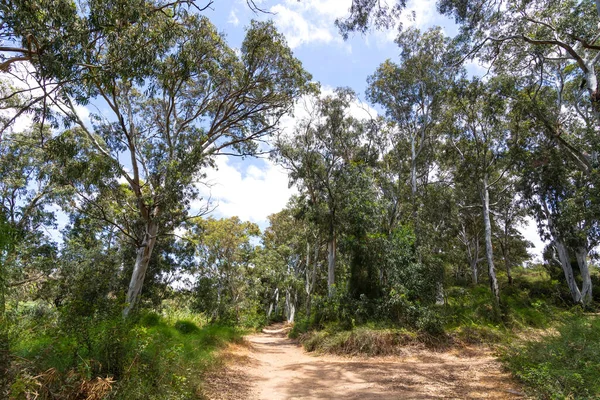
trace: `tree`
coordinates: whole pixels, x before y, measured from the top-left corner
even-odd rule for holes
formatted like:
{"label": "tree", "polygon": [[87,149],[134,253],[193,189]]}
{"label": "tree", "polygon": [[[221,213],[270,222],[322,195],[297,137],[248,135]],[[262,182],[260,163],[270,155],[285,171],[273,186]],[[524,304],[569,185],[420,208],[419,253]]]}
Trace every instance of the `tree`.
{"label": "tree", "polygon": [[296,129],[294,138],[281,137],[277,143],[278,159],[289,171],[290,182],[298,185],[301,191],[307,192],[316,221],[323,229],[327,238],[328,266],[328,284],[330,295],[332,295],[335,282],[335,271],[340,212],[345,193],[343,176],[360,148],[360,142],[367,127],[365,123],[351,115],[350,106],[356,99],[355,92],[346,88],[338,88],[334,94],[317,100],[312,115],[300,122]]}
{"label": "tree", "polygon": [[306,90],[309,76],[292,55],[283,38],[270,23],[253,23],[248,30],[239,57],[228,46],[205,17],[185,16],[177,26],[171,27],[170,37],[162,45],[169,50],[162,53],[140,71],[133,69],[130,75],[116,75],[107,80],[100,76],[90,82],[94,90],[110,109],[112,117],[94,115],[92,128],[86,124],[68,94],[54,104],[77,126],[76,134],[85,136],[95,155],[105,161],[114,181],[121,179],[126,181],[135,198],[135,206],[141,226],[134,236],[137,255],[126,300],[125,316],[136,305],[156,240],[166,226],[174,228],[186,219],[190,201],[197,197],[194,182],[202,176],[202,169],[210,164],[213,156],[228,153],[252,154],[256,148],[256,140],[277,131],[279,119],[290,110],[294,99]]}
{"label": "tree", "polygon": [[[302,288],[306,292],[306,311],[310,316],[310,296],[315,285],[316,273],[316,263],[311,263],[311,244],[313,240],[308,221],[302,219],[295,215],[299,210],[294,207],[293,198],[285,209],[269,216],[270,225],[264,232],[262,238],[263,247],[258,257],[257,262],[263,270],[262,277],[272,277],[268,290],[269,294],[281,291],[285,292],[285,302],[284,313],[287,321],[293,323],[299,301],[302,297]],[[269,310],[273,309],[271,303]]]}
{"label": "tree", "polygon": [[500,301],[499,289],[496,274],[492,241],[492,203],[490,199],[491,191],[502,184],[502,180],[507,172],[510,165],[506,161],[506,153],[508,149],[509,130],[507,109],[508,105],[507,98],[503,94],[503,82],[497,80],[489,83],[485,83],[476,80],[459,82],[453,92],[449,117],[455,122],[455,129],[448,139],[460,158],[461,162],[455,172],[455,179],[464,179],[470,183],[476,182],[479,194],[484,227],[485,243],[485,250],[491,289],[496,311],[499,307]]}
{"label": "tree", "polygon": [[186,238],[194,243],[198,262],[197,284],[196,291],[199,295],[198,300],[198,309],[211,314],[214,320],[239,321],[242,309],[248,311],[250,304],[248,300],[249,293],[252,286],[249,280],[250,271],[253,267],[254,249],[250,239],[259,236],[260,231],[257,225],[253,223],[240,221],[238,217],[217,220],[210,218],[205,220],[199,219],[194,220],[189,223],[190,230]]}
{"label": "tree", "polygon": [[[550,240],[558,262],[561,266],[574,303],[589,305],[592,300],[592,283],[588,263],[588,255],[600,241],[600,234],[598,216],[598,205],[594,200],[594,186],[581,171],[577,169],[557,151],[549,141],[533,137],[527,139],[527,153],[522,153],[519,164],[522,174],[520,183],[524,198],[535,216],[541,236]],[[573,269],[573,264],[578,265],[582,281],[580,290]]]}
{"label": "tree", "polygon": [[538,113],[537,117],[547,122],[547,129],[542,133],[555,138],[565,153],[578,159],[580,168],[588,173],[598,151],[588,153],[576,143],[560,138],[568,128],[558,117],[562,112],[563,101],[570,97],[571,106],[577,105],[582,118],[588,113],[592,116],[596,130],[600,122],[599,91],[596,71],[600,62],[600,47],[597,43],[598,23],[600,19],[600,2],[591,0],[579,1],[573,0],[560,2],[545,0],[504,2],[500,1],[479,2],[475,1],[441,0],[439,4],[440,12],[452,14],[461,25],[462,39],[467,45],[469,54],[489,62],[497,75],[509,75],[526,80],[528,85],[542,88],[557,83],[561,87],[555,98],[559,104],[554,113]]}
{"label": "tree", "polygon": [[391,156],[400,160],[405,156],[402,152],[404,142],[408,143],[410,151],[410,181],[413,223],[419,240],[419,228],[418,175],[427,175],[429,160],[424,160],[426,145],[431,146],[436,126],[439,122],[446,90],[458,72],[448,56],[449,39],[444,37],[440,28],[435,28],[423,33],[413,28],[400,33],[396,41],[401,50],[399,66],[387,59],[368,80],[369,86],[366,96],[373,102],[383,106],[387,116],[395,126],[394,136],[390,141],[395,150]]}

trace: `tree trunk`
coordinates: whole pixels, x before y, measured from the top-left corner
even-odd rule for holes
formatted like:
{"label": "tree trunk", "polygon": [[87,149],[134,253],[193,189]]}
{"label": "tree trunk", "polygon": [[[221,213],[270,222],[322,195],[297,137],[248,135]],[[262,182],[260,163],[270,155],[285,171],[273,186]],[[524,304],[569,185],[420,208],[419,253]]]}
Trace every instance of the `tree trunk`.
{"label": "tree trunk", "polygon": [[146,225],[146,231],[141,245],[137,250],[136,260],[128,290],[126,300],[126,306],[123,312],[123,316],[127,317],[133,308],[137,305],[142,289],[145,277],[154,246],[156,242],[158,230],[158,224],[154,219],[150,219]]}
{"label": "tree trunk", "polygon": [[5,267],[0,259],[0,397],[4,398],[5,395],[8,399],[8,371],[10,367],[8,327],[8,321],[6,317],[6,310],[5,306],[7,285],[8,286]]}
{"label": "tree trunk", "polygon": [[504,226],[504,235],[501,242],[501,247],[502,253],[504,260],[505,267],[507,274],[508,284],[513,286],[513,280],[511,272],[510,262],[509,258],[508,235],[508,229],[509,219],[506,215]]}
{"label": "tree trunk", "polygon": [[307,243],[307,264],[306,287],[307,298],[306,307],[306,311],[307,319],[310,319],[311,311],[311,295],[314,288],[315,288],[318,262],[319,250],[319,238],[317,237],[315,242],[314,251],[313,261],[312,266],[312,273],[309,273],[310,269],[310,260],[309,253],[310,247]]}
{"label": "tree trunk", "polygon": [[567,249],[564,243],[559,239],[555,236],[554,244],[559,256],[559,260],[561,264],[573,301],[578,304],[582,303],[582,296],[574,276],[571,263],[570,257]]}
{"label": "tree trunk", "polygon": [[295,292],[293,298],[289,288],[286,292],[286,310],[285,310],[287,322],[289,323],[293,323],[294,321],[296,309],[297,294]]}
{"label": "tree trunk", "polygon": [[417,198],[416,200],[417,192],[417,162],[416,139],[414,135],[411,138],[411,190],[412,212],[412,216],[416,238],[416,244],[418,248],[420,241],[420,236],[418,232],[418,215]]}
{"label": "tree trunk", "polygon": [[513,280],[511,272],[510,262],[508,258],[506,256],[505,259],[505,266],[507,274],[508,282],[509,285],[513,285]]}
{"label": "tree trunk", "polygon": [[491,290],[493,295],[495,310],[499,311],[500,300],[498,284],[495,269],[493,257],[492,234],[490,216],[489,196],[488,177],[486,172],[483,179],[483,212],[485,231],[486,255]]}
{"label": "tree trunk", "polygon": [[478,260],[479,259],[475,258],[471,260],[470,266],[471,270],[472,284],[473,286],[477,286],[478,284]]}
{"label": "tree trunk", "polygon": [[[570,291],[573,301],[577,304],[582,304],[582,295],[575,279],[571,263],[571,259],[567,248],[555,229],[551,215],[545,202],[542,202],[547,218],[548,227],[553,238],[553,244],[557,251],[560,263],[564,273],[566,281]],[[587,262],[585,267],[587,270]]]}
{"label": "tree trunk", "polygon": [[592,301],[592,285],[589,268],[587,262],[587,258],[588,252],[585,247],[579,247],[576,251],[576,257],[581,274],[582,279],[581,300],[582,304],[585,306],[589,305]]}
{"label": "tree trunk", "polygon": [[336,243],[335,232],[328,242],[328,290],[330,298],[333,294],[333,290],[335,282],[335,271],[336,249]]}
{"label": "tree trunk", "polygon": [[277,311],[278,295],[279,290],[277,287],[274,292],[272,300],[270,303],[269,309],[267,315],[267,317],[269,320],[273,311],[274,309],[276,314]]}

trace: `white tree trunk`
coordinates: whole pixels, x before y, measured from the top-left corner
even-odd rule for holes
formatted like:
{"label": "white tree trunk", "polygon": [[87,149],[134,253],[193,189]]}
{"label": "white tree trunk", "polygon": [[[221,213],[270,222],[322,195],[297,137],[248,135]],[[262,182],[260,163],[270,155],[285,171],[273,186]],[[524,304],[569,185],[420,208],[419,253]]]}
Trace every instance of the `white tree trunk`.
{"label": "white tree trunk", "polygon": [[554,224],[547,206],[543,201],[543,205],[547,218],[548,227],[553,238],[553,244],[557,251],[560,263],[571,294],[572,298],[575,303],[582,303],[582,295],[576,282],[572,268],[570,255],[565,244],[561,239],[554,227]]}
{"label": "white tree trunk", "polygon": [[579,247],[576,251],[576,257],[581,274],[582,278],[581,300],[583,305],[587,305],[591,303],[592,299],[592,285],[589,268],[587,262],[587,258],[588,252],[585,247]]}
{"label": "white tree trunk", "polygon": [[494,304],[498,311],[500,302],[499,291],[493,258],[492,233],[490,215],[489,197],[488,176],[486,172],[483,179],[483,212],[485,231],[486,257],[488,265],[488,270],[491,290],[493,295]]}
{"label": "white tree trunk", "polygon": [[277,287],[274,292],[272,301],[270,303],[269,309],[267,315],[267,316],[269,320],[274,309],[276,313],[279,294],[279,290]]}
{"label": "white tree trunk", "polygon": [[472,279],[472,285],[477,287],[478,283],[478,260],[477,258],[473,258],[470,262],[471,275]]}
{"label": "white tree trunk", "polygon": [[555,237],[554,241],[554,245],[558,253],[559,258],[572,298],[575,303],[582,303],[582,296],[576,281],[574,275],[572,268],[571,261],[568,250],[563,242],[555,236],[553,235]]}
{"label": "white tree trunk", "polygon": [[335,282],[335,271],[336,249],[336,239],[334,233],[332,237],[328,243],[328,286],[329,296],[333,296],[333,290]]}
{"label": "white tree trunk", "polygon": [[297,295],[295,292],[293,297],[289,289],[286,292],[286,318],[288,323],[293,323],[294,321],[296,309]]}
{"label": "white tree trunk", "polygon": [[146,229],[141,246],[137,250],[136,261],[129,286],[126,299],[126,306],[123,312],[123,316],[127,317],[133,308],[137,305],[142,289],[145,277],[154,246],[156,242],[158,230],[158,223],[154,220],[149,220],[146,225]]}

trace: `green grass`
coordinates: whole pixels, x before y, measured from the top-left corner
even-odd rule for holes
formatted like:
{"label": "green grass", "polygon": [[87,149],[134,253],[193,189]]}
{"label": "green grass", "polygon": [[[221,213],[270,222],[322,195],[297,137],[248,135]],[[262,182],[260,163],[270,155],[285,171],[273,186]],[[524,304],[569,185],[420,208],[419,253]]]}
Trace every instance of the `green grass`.
{"label": "green grass", "polygon": [[544,399],[600,399],[600,318],[581,315],[571,319],[558,328],[558,335],[552,335],[544,337],[539,340],[512,345],[507,348],[502,357],[503,362],[514,375],[524,383],[533,397]]}
{"label": "green grass", "polygon": [[[157,314],[149,313],[141,316],[137,324],[125,324],[119,316],[112,319],[83,321],[73,329],[66,331],[56,324],[57,318],[50,316],[36,324],[28,318],[23,318],[15,328],[11,350],[15,360],[12,370],[12,395],[15,399],[28,398],[28,393],[38,392],[40,400],[54,398],[85,398],[100,391],[104,397],[89,397],[113,399],[196,399],[201,398],[202,374],[216,362],[215,351],[227,343],[241,340],[242,332],[233,327],[209,325],[200,326],[196,324],[203,318],[188,314],[178,314],[182,319],[173,321],[172,314],[165,318]],[[109,382],[110,391],[103,392],[102,382]],[[98,381],[109,377],[113,381]]]}

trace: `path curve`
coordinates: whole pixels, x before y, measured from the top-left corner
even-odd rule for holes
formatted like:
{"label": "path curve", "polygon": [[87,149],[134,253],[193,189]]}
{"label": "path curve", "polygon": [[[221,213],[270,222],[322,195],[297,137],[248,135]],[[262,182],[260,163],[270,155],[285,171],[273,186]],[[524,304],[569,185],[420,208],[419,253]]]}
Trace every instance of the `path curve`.
{"label": "path curve", "polygon": [[211,399],[267,399],[272,400],[287,399],[369,399],[373,400],[396,399],[520,399],[524,398],[508,374],[503,372],[500,365],[490,352],[480,347],[447,352],[434,352],[423,349],[408,348],[403,357],[353,357],[319,356],[308,353],[287,337],[285,328],[281,325],[274,325],[257,334],[245,337],[250,346],[234,350],[227,369],[220,378],[213,381],[213,387],[221,379],[226,379],[227,383],[221,383],[222,389],[212,392]]}

